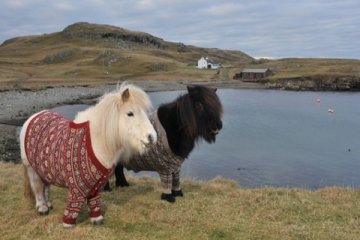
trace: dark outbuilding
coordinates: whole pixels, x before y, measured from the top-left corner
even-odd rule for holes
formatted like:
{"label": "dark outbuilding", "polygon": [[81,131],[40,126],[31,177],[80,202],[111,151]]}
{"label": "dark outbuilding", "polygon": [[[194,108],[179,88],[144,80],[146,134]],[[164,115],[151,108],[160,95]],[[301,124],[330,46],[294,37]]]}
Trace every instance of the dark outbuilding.
{"label": "dark outbuilding", "polygon": [[235,73],[233,79],[246,80],[255,80],[265,78],[271,75],[272,75],[272,71],[270,69],[266,68],[264,69],[244,69]]}

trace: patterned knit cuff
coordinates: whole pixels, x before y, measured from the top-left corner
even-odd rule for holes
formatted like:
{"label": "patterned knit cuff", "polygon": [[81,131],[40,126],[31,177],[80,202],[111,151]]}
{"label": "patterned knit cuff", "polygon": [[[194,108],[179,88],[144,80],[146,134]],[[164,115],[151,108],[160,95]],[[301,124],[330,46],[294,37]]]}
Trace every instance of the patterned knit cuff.
{"label": "patterned knit cuff", "polygon": [[100,208],[96,208],[96,209],[91,210],[93,211],[89,211],[89,216],[92,218],[96,218],[100,216],[101,214]]}
{"label": "patterned knit cuff", "polygon": [[63,223],[70,224],[70,225],[74,225],[76,222],[76,218],[69,217],[63,216]]}

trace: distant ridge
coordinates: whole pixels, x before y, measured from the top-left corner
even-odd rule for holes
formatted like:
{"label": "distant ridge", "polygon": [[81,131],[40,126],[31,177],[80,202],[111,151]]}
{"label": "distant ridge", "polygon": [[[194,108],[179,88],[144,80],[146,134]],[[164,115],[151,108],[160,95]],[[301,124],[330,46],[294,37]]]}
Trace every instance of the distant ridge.
{"label": "distant ridge", "polygon": [[[147,48],[155,48],[164,50],[188,53],[197,54],[199,59],[202,56],[208,56],[215,60],[248,62],[254,59],[252,57],[240,51],[226,50],[211,48],[201,48],[190,45],[186,45],[182,43],[177,43],[166,41],[160,38],[147,33],[129,30],[119,27],[102,24],[95,24],[84,22],[78,22],[65,27],[63,31],[54,33],[35,36],[18,37],[4,41],[0,47],[11,47],[19,44],[24,47],[36,42],[41,42],[46,48],[46,44],[57,39],[61,40],[65,43],[75,43],[79,46],[89,45],[94,46],[112,48],[118,48],[125,47],[135,49],[140,47]],[[194,61],[197,59],[188,58],[188,61]]]}
{"label": "distant ridge", "polygon": [[117,42],[124,41],[128,41],[149,46],[160,48],[165,48],[164,40],[158,38],[146,33],[140,32],[131,31],[120,27],[116,27],[109,25],[90,24],[85,22],[80,22],[68,26],[60,33],[65,36],[65,37],[96,40],[111,41]]}
{"label": "distant ridge", "polygon": [[11,88],[25,86],[35,84],[50,86],[58,85],[87,84],[94,84],[134,79],[175,80],[207,80],[215,78],[214,71],[204,71],[194,68],[201,56],[209,57],[224,65],[228,65],[251,62],[255,59],[240,51],[234,51],[211,48],[203,48],[167,41],[147,33],[129,30],[119,27],[109,25],[80,22],[69,25],[59,32],[41,35],[17,37],[4,41],[0,46],[0,72],[3,76],[0,80],[0,85],[7,85]]}
{"label": "distant ridge", "polygon": [[[134,31],[115,26],[82,22],[78,22],[65,27],[62,31],[40,35],[18,37],[6,40],[0,46],[0,90],[26,88],[33,89],[67,85],[93,85],[105,83],[112,83],[125,80],[171,80],[191,82],[196,81],[231,81],[236,71],[245,68],[270,68],[274,74],[269,77],[258,81],[270,88],[276,88],[298,90],[360,90],[360,61],[348,59],[315,59],[293,58],[272,60],[268,59],[255,59],[242,51],[228,50],[213,48],[203,48],[184,44],[180,42],[171,42],[144,32]],[[207,57],[221,65],[221,69],[213,70],[196,69],[197,61],[202,57]]]}

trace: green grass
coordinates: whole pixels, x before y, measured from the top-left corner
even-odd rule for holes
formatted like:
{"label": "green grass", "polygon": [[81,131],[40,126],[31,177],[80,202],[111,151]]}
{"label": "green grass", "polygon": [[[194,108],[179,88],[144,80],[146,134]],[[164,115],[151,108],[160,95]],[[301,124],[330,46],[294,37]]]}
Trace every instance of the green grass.
{"label": "green grass", "polygon": [[149,177],[143,177],[139,178],[129,177],[130,188],[117,189],[110,193],[102,193],[103,202],[102,207],[105,217],[105,223],[100,226],[92,226],[85,211],[79,216],[78,223],[74,229],[63,229],[61,222],[62,214],[66,198],[66,190],[52,186],[51,195],[55,209],[46,217],[37,215],[32,203],[23,197],[22,176],[23,171],[22,166],[9,163],[0,163],[0,194],[1,198],[0,217],[0,225],[1,239],[181,239],[317,239],[359,239],[360,233],[360,190],[340,188],[325,188],[313,191],[303,189],[277,188],[248,189],[239,187],[234,181],[222,178],[217,178],[207,182],[200,182],[192,180],[183,180],[183,189],[186,197],[178,198],[176,204],[170,204],[159,199],[161,191],[159,181]]}

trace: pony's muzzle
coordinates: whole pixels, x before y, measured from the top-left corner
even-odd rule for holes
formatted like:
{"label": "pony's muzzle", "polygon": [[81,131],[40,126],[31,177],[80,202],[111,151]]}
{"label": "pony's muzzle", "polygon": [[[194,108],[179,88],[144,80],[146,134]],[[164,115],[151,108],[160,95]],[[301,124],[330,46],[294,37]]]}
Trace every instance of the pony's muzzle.
{"label": "pony's muzzle", "polygon": [[156,138],[151,134],[148,135],[148,140],[149,144],[152,144],[156,142]]}
{"label": "pony's muzzle", "polygon": [[217,122],[216,126],[219,132],[221,130],[223,125],[221,120]]}
{"label": "pony's muzzle", "polygon": [[220,133],[220,129],[221,131],[223,124],[222,126],[222,122],[221,120],[215,123],[215,128],[211,130],[211,133],[214,135],[216,135]]}
{"label": "pony's muzzle", "polygon": [[214,135],[215,135],[219,134],[220,130],[218,129],[214,130],[213,129],[211,133]]}

